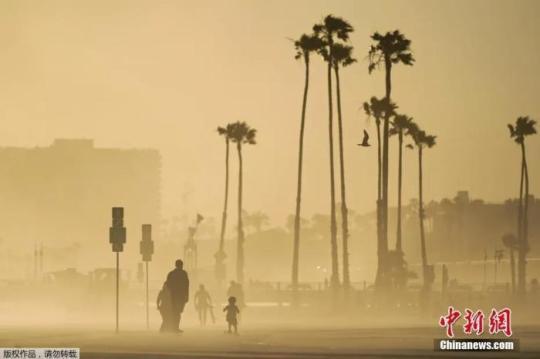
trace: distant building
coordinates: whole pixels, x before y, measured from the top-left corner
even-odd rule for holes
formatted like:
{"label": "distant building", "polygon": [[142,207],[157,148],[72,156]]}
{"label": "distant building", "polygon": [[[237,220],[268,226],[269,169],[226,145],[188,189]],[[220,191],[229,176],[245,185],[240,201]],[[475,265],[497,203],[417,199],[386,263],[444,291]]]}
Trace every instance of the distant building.
{"label": "distant building", "polygon": [[159,223],[160,206],[161,158],[158,150],[148,149],[131,149],[95,148],[92,140],[82,139],[57,139],[51,146],[30,148],[0,147],[0,235],[11,248],[15,244],[32,244],[36,241],[57,245],[77,242],[83,250],[96,243],[108,243],[108,228],[111,223],[111,206],[122,206],[126,208],[125,220],[126,226],[136,232],[131,234],[132,240],[140,241],[140,224],[145,223]]}

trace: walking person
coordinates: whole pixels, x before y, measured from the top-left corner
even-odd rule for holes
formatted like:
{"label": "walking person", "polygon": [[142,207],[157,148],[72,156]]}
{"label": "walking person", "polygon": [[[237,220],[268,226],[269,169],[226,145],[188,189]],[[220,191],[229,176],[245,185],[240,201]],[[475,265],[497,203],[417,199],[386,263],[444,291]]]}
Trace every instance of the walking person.
{"label": "walking person", "polygon": [[171,293],[172,303],[172,308],[171,331],[179,333],[184,332],[179,327],[182,313],[186,304],[189,299],[189,279],[187,273],[183,269],[183,261],[179,259],[175,261],[175,269],[168,273],[166,284]]}
{"label": "walking person", "polygon": [[237,318],[240,311],[237,305],[236,304],[236,298],[234,297],[230,297],[228,298],[228,302],[229,304],[222,310],[227,313],[226,314],[226,320],[228,324],[228,333],[232,333],[232,329],[234,329],[234,334],[238,334],[238,318]]}
{"label": "walking person", "polygon": [[208,292],[205,288],[203,284],[200,284],[199,288],[194,297],[195,310],[197,310],[199,319],[201,326],[205,326],[207,321],[207,313],[212,310],[212,303],[211,298]]}

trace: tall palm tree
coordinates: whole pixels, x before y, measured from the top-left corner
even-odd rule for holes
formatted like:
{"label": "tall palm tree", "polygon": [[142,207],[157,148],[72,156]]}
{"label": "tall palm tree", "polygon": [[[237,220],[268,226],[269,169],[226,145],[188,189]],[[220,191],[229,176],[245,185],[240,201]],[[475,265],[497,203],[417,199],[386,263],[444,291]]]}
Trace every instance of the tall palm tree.
{"label": "tall palm tree", "polygon": [[377,253],[378,261],[376,279],[376,283],[380,283],[384,272],[384,265],[388,250],[388,243],[384,241],[381,232],[382,221],[381,218],[382,201],[381,197],[382,193],[382,177],[381,179],[382,161],[381,149],[382,147],[380,126],[382,118],[393,116],[397,107],[394,103],[389,102],[387,98],[379,99],[375,97],[371,97],[370,101],[363,104],[364,110],[368,117],[374,117],[375,119],[377,130],[377,156],[378,166],[377,189],[376,217],[377,221]]}
{"label": "tall palm tree", "polygon": [[[385,73],[385,97],[390,103],[392,86],[391,81],[391,73],[393,65],[401,63],[407,65],[411,65],[415,62],[410,49],[411,41],[397,30],[382,35],[376,31],[371,37],[375,43],[370,47],[369,54],[369,73],[379,66],[384,65]],[[389,167],[388,163],[389,145],[389,116],[385,116],[383,127],[382,175],[382,194],[381,199],[382,203],[381,214],[381,232],[382,240],[387,246],[388,238],[388,174]],[[378,276],[378,287],[388,283],[380,283],[381,277]],[[384,273],[389,268],[385,268],[382,272]]]}
{"label": "tall palm tree", "polygon": [[340,18],[329,15],[324,18],[323,23],[314,25],[313,29],[315,34],[323,41],[323,45],[318,52],[328,64],[327,68],[329,123],[328,127],[329,137],[330,176],[330,201],[331,223],[330,227],[331,237],[331,250],[332,268],[330,282],[332,288],[337,289],[339,286],[339,275],[337,245],[337,232],[335,202],[335,185],[334,170],[333,117],[332,88],[332,72],[333,62],[331,58],[331,49],[335,42],[335,37],[343,41],[348,41],[349,37],[349,33],[353,31],[352,26],[346,21]]}
{"label": "tall palm tree", "polygon": [[252,145],[256,144],[255,138],[256,134],[256,130],[252,128],[244,122],[237,122],[232,124],[231,131],[231,141],[236,143],[239,163],[238,192],[238,223],[237,227],[238,232],[237,249],[237,264],[236,268],[237,272],[237,279],[239,283],[243,283],[244,277],[244,251],[243,247],[244,241],[244,234],[242,218],[242,205],[243,183],[243,170],[242,147],[243,144],[247,144]]}
{"label": "tall palm tree", "polygon": [[341,93],[339,71],[339,66],[345,67],[350,65],[357,61],[352,56],[352,47],[339,43],[335,43],[331,49],[331,53],[336,81],[336,99],[338,118],[339,147],[340,161],[341,206],[342,228],[343,274],[343,285],[345,289],[349,289],[350,285],[350,279],[348,251],[349,226],[348,223],[348,211],[346,203],[345,167],[344,162],[343,135],[343,129],[341,103]]}
{"label": "tall palm tree", "polygon": [[215,255],[216,264],[215,267],[215,273],[217,281],[221,284],[225,278],[225,270],[226,270],[224,261],[226,257],[226,254],[224,250],[224,240],[226,229],[228,202],[229,178],[229,152],[232,129],[232,124],[228,124],[224,127],[218,127],[217,131],[219,135],[224,137],[226,146],[225,157],[225,189],[224,204],[222,217],[219,248]]}
{"label": "tall palm tree", "polygon": [[294,44],[296,51],[295,59],[303,59],[305,66],[305,80],[302,105],[301,116],[299,140],[298,159],[297,189],[296,198],[296,207],[294,221],[294,237],[293,252],[292,275],[292,287],[295,292],[298,286],[299,270],[299,256],[300,236],[301,214],[302,175],[303,163],[303,146],[306,111],[309,84],[310,66],[310,54],[319,50],[322,45],[322,41],[316,36],[303,34]]}
{"label": "tall palm tree", "polygon": [[392,125],[391,134],[396,134],[398,137],[398,195],[397,218],[396,248],[396,250],[401,255],[403,254],[402,245],[402,197],[402,175],[403,169],[402,162],[403,140],[404,136],[409,134],[413,120],[412,118],[405,115],[401,114],[395,116]]}
{"label": "tall palm tree", "polygon": [[425,215],[423,204],[423,165],[422,161],[423,157],[423,149],[433,147],[436,143],[436,136],[428,135],[415,124],[411,124],[410,127],[413,140],[418,150],[419,186],[419,200],[418,209],[420,228],[421,252],[423,275],[423,289],[425,293],[430,290],[433,279],[433,274],[429,269],[427,258],[424,223]]}
{"label": "tall palm tree", "polygon": [[520,194],[518,208],[518,240],[520,244],[518,252],[518,275],[517,292],[521,295],[525,294],[526,288],[526,255],[529,249],[528,240],[528,211],[529,189],[529,181],[528,168],[526,156],[525,137],[536,134],[536,121],[526,116],[517,118],[515,125],[507,124],[510,131],[510,136],[516,143],[520,145],[522,158],[521,165],[520,188]]}

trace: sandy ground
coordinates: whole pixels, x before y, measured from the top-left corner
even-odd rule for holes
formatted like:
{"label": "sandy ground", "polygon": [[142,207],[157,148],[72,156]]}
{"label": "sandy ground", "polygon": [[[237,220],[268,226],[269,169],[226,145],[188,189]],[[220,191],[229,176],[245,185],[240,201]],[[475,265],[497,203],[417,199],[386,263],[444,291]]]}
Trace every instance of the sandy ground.
{"label": "sandy ground", "polygon": [[102,330],[51,328],[40,327],[28,328],[20,327],[0,329],[0,347],[80,347],[82,358],[341,358],[382,358],[407,357],[411,358],[426,357],[493,357],[536,358],[540,357],[540,326],[514,328],[514,337],[520,340],[521,352],[509,354],[485,353],[438,353],[433,351],[433,339],[442,337],[439,328],[326,328],[304,327],[272,328],[252,327],[244,328],[238,336],[226,334],[221,327],[213,326],[206,328],[186,328],[184,333],[178,335],[170,334],[160,334],[153,331],[135,330],[125,330],[116,335],[113,331]]}

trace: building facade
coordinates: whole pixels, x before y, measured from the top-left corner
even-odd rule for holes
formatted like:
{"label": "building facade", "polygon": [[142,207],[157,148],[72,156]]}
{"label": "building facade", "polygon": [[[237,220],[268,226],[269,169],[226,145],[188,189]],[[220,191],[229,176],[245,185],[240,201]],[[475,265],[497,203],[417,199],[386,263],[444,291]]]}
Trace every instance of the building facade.
{"label": "building facade", "polygon": [[111,208],[115,206],[125,207],[125,223],[132,240],[140,241],[140,224],[145,223],[159,223],[161,202],[160,195],[161,171],[161,157],[158,151],[153,149],[123,149],[95,147],[92,140],[82,139],[56,139],[50,147],[23,148],[7,147],[0,148],[0,237],[7,248],[32,246],[36,243],[45,243],[46,256],[54,258],[55,248],[80,248],[74,256],[85,257],[85,251],[101,250],[108,243],[108,228],[111,224]]}

